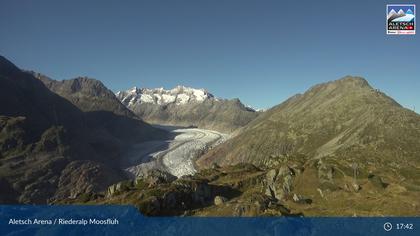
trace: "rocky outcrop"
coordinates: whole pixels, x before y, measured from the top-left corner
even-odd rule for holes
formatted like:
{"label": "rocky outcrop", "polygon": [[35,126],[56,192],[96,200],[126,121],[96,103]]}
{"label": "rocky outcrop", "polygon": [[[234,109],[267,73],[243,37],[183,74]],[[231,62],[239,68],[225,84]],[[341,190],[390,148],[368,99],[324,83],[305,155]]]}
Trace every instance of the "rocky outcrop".
{"label": "rocky outcrop", "polygon": [[333,167],[326,164],[320,160],[319,160],[317,164],[318,174],[318,178],[319,178],[321,182],[333,182],[334,167],[333,169]]}
{"label": "rocky outcrop", "polygon": [[272,215],[279,216],[283,215],[284,216],[290,215],[290,210],[283,205],[275,199],[269,197],[261,193],[253,193],[251,195],[232,203],[227,207],[231,207],[233,216],[262,216],[266,215],[268,216]]}
{"label": "rocky outcrop", "polygon": [[265,188],[266,186],[265,193],[266,195],[270,196],[279,200],[282,200],[292,192],[293,188],[293,178],[295,174],[294,170],[290,168],[287,166],[281,166],[280,168],[276,169],[272,169],[267,172],[266,177]]}
{"label": "rocky outcrop", "polygon": [[149,186],[155,186],[159,184],[166,183],[170,183],[176,180],[178,178],[177,177],[167,172],[157,169],[154,169],[147,171],[145,175],[141,177],[138,177],[138,179],[141,179],[149,184]]}
{"label": "rocky outcrop", "polygon": [[56,195],[57,198],[62,198],[68,196],[71,198],[75,198],[81,194],[98,192],[103,190],[112,184],[116,182],[124,180],[124,175],[118,171],[100,163],[92,161],[75,161],[68,164],[64,169],[61,174],[58,184],[59,190]]}
{"label": "rocky outcrop", "polygon": [[312,202],[312,200],[311,199],[295,193],[294,195],[293,193],[293,198],[292,198],[294,202],[302,204],[311,204]]}
{"label": "rocky outcrop", "polygon": [[383,189],[387,187],[388,185],[388,184],[384,182],[380,176],[372,174],[369,174],[368,177],[368,179],[373,185],[374,186],[379,189]]}
{"label": "rocky outcrop", "polygon": [[217,206],[224,204],[228,199],[222,196],[216,196],[214,199],[214,204]]}

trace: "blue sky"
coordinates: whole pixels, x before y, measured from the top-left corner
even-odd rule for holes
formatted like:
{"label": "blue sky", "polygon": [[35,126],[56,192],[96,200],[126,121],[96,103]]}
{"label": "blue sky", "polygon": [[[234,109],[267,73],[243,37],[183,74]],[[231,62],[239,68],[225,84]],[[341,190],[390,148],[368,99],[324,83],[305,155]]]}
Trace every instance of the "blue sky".
{"label": "blue sky", "polygon": [[56,79],[67,79],[78,76],[89,76],[103,81],[106,86],[115,91],[134,87],[161,87],[170,88],[179,84],[194,87],[205,88],[217,96],[228,98],[238,97],[246,104],[259,108],[266,108],[278,104],[294,94],[302,92],[317,83],[338,79],[346,75],[356,75],[364,77],[375,87],[390,95],[403,105],[410,108],[414,106],[420,111],[420,36],[387,36],[385,31],[386,19],[386,4],[404,2],[372,0],[348,1],[304,1],[244,0],[210,0],[90,1],[74,0],[70,1],[44,0],[33,1],[0,0],[0,53],[22,68],[38,71]]}

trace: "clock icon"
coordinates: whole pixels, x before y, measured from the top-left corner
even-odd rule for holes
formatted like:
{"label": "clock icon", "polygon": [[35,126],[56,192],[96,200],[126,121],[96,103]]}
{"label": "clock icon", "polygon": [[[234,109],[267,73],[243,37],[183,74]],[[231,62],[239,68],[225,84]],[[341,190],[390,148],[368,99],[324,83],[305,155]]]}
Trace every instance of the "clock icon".
{"label": "clock icon", "polygon": [[387,222],[386,222],[383,227],[384,227],[384,230],[388,232],[389,231],[391,231],[393,226],[392,225],[391,223]]}

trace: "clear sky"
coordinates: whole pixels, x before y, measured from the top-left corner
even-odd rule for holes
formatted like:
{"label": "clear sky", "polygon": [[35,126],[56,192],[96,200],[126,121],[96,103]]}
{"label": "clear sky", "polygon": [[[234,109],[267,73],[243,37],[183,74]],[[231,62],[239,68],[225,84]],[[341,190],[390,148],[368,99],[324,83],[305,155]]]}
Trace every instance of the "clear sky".
{"label": "clear sky", "polygon": [[38,71],[58,80],[81,76],[88,76],[101,80],[108,87],[114,91],[136,87],[158,87],[171,88],[179,84],[199,88],[205,88],[218,97],[231,98],[238,97],[246,104],[259,108],[266,108],[280,103],[290,96],[304,91],[314,84],[337,79],[347,75],[358,75],[366,78],[371,85],[385,92],[406,107],[420,109],[420,36],[387,36],[385,31],[386,3],[400,3],[405,1],[362,0],[358,1],[252,0],[153,0],[146,1],[76,0],[69,1],[48,0],[0,0],[0,53],[22,68]]}

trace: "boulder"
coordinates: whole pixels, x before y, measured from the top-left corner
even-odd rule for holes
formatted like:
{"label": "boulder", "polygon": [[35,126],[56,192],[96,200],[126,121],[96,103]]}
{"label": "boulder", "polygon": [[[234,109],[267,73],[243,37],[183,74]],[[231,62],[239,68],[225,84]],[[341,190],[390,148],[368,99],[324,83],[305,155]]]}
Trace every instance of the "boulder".
{"label": "boulder", "polygon": [[273,169],[269,170],[266,174],[265,183],[266,183],[265,190],[265,194],[274,198],[281,200],[288,194],[292,191],[293,187],[293,177],[295,174],[293,170],[289,167],[285,165],[277,169]]}
{"label": "boulder", "polygon": [[333,180],[334,168],[324,163],[320,160],[318,163],[318,178],[319,178],[321,182],[332,182]]}
{"label": "boulder", "polygon": [[214,199],[214,204],[217,206],[224,204],[228,199],[222,196],[216,196]]}
{"label": "boulder", "polygon": [[377,188],[382,189],[387,187],[389,185],[385,183],[384,183],[381,177],[377,176],[378,175],[369,174],[368,179],[373,185],[374,186]]}
{"label": "boulder", "polygon": [[313,201],[309,198],[307,198],[301,195],[295,194],[293,196],[293,201],[297,203],[304,204],[311,204],[312,202]]}
{"label": "boulder", "polygon": [[112,185],[108,187],[106,195],[107,196],[109,197],[119,193],[125,191],[129,190],[132,186],[133,187],[134,182],[130,180],[126,180],[128,181],[123,181]]}
{"label": "boulder", "polygon": [[361,190],[361,186],[358,184],[354,182],[353,181],[352,185],[351,185],[354,191],[357,192]]}
{"label": "boulder", "polygon": [[117,191],[116,188],[117,188],[115,183],[114,185],[112,185],[108,187],[106,196],[113,196],[116,192]]}

